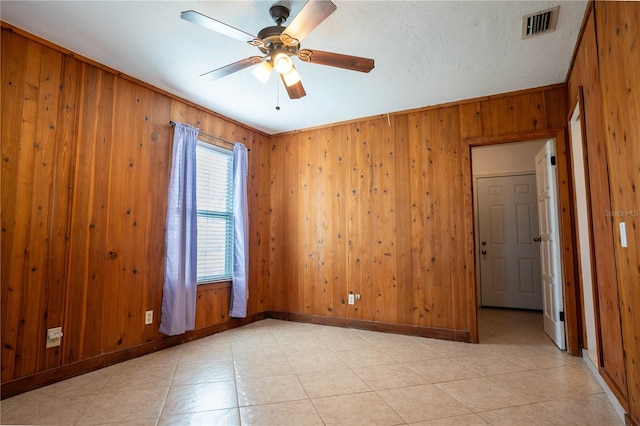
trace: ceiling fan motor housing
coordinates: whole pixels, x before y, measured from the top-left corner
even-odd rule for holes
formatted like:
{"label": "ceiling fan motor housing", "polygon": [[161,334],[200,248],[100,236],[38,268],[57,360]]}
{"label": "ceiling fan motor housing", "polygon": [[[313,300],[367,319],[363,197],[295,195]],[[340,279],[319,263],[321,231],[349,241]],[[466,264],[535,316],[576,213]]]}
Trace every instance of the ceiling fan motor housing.
{"label": "ceiling fan motor housing", "polygon": [[282,41],[280,36],[286,27],[278,26],[272,26],[261,29],[257,36],[265,44],[257,46],[263,54],[271,54],[274,50],[283,51],[290,55],[296,55],[300,48],[299,44],[293,46],[285,45]]}

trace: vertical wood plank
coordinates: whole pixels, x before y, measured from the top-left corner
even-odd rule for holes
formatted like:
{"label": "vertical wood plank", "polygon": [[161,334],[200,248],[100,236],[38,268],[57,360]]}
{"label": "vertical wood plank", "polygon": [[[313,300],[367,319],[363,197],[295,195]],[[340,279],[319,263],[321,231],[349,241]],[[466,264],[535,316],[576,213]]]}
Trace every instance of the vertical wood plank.
{"label": "vertical wood plank", "polygon": [[[53,163],[53,181],[51,197],[52,215],[50,230],[50,246],[46,269],[49,279],[46,306],[46,320],[45,329],[64,325],[64,303],[68,283],[67,272],[67,265],[69,260],[70,218],[72,202],[74,175],[73,164],[77,142],[76,136],[78,131],[77,119],[79,103],[79,89],[82,70],[81,62],[69,57],[64,57],[59,88],[60,94],[57,108],[59,112],[54,153],[55,157]],[[44,370],[60,366],[62,353],[59,347],[51,350],[46,350]]]}
{"label": "vertical wood plank", "polygon": [[11,379],[15,372],[15,359],[19,351],[17,340],[23,285],[24,242],[27,230],[22,215],[18,213],[25,208],[23,204],[26,200],[25,181],[18,176],[23,174],[24,161],[21,151],[22,140],[21,133],[25,102],[15,101],[24,99],[27,91],[26,81],[27,77],[26,71],[29,60],[39,60],[39,54],[28,55],[28,41],[13,34],[9,34],[3,31],[2,38],[1,75],[2,87],[1,112],[2,126],[0,126],[2,157],[1,175],[2,183],[1,199],[2,205],[2,214],[0,219],[2,223],[1,256],[1,269],[2,295],[1,302],[2,346],[1,350],[2,382]]}
{"label": "vertical wood plank", "polygon": [[[367,300],[373,300],[372,289],[371,252],[370,254],[372,227],[372,200],[371,196],[372,186],[372,167],[369,135],[366,122],[360,122],[349,125],[350,140],[348,150],[349,165],[348,186],[350,193],[348,200],[347,227],[348,231],[348,273],[349,293],[360,294]],[[370,317],[371,306],[369,301],[367,304],[362,303],[347,306],[350,318],[362,319]]]}
{"label": "vertical wood plank", "polygon": [[268,280],[269,302],[269,309],[279,311],[286,311],[289,301],[286,296],[284,285],[285,275],[286,244],[285,240],[291,228],[286,223],[286,211],[288,191],[287,180],[286,146],[284,141],[280,142],[278,137],[271,145],[269,174],[270,192],[269,203],[270,220],[269,239],[269,275]]}
{"label": "vertical wood plank", "polygon": [[411,186],[410,181],[412,163],[410,152],[409,124],[407,115],[396,115],[393,120],[395,143],[396,178],[395,183],[396,205],[396,231],[397,287],[397,322],[411,325],[413,313],[413,274],[412,251]]}
{"label": "vertical wood plank", "polygon": [[16,373],[22,376],[41,370],[44,363],[45,309],[48,286],[48,277],[45,267],[48,254],[49,228],[53,171],[52,166],[55,148],[55,135],[58,109],[57,109],[61,67],[61,54],[50,49],[41,49],[40,70],[34,70],[34,81],[37,92],[35,116],[30,117],[24,116],[24,120],[34,122],[35,126],[33,138],[27,146],[34,152],[30,180],[35,184],[31,189],[31,204],[26,263],[27,268],[25,284],[28,294],[23,300],[23,313],[22,329],[18,336],[18,343],[22,348],[20,357],[16,359]]}
{"label": "vertical wood plank", "polygon": [[374,194],[376,201],[374,221],[374,260],[374,300],[370,302],[373,308],[372,320],[388,322],[397,322],[398,312],[397,257],[397,235],[396,222],[397,202],[395,188],[396,177],[395,142],[391,118],[380,119],[373,122],[372,130],[374,134],[372,145],[374,172],[373,180]]}
{"label": "vertical wood plank", "polygon": [[346,126],[330,127],[331,148],[329,155],[331,162],[331,185],[328,193],[332,208],[330,220],[332,224],[330,239],[332,243],[332,262],[329,266],[329,279],[332,288],[331,315],[343,318],[347,317],[347,298],[349,282],[347,278],[348,258],[347,254],[348,244],[347,204],[349,188],[347,179],[348,173],[348,154],[349,138]]}

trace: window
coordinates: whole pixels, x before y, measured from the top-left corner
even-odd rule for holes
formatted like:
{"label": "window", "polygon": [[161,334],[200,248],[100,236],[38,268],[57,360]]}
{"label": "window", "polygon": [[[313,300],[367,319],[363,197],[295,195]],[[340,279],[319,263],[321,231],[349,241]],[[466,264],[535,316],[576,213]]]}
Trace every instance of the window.
{"label": "window", "polygon": [[233,152],[205,143],[199,142],[196,149],[196,186],[197,208],[197,277],[198,283],[224,280],[232,278],[233,270],[234,225],[233,216]]}

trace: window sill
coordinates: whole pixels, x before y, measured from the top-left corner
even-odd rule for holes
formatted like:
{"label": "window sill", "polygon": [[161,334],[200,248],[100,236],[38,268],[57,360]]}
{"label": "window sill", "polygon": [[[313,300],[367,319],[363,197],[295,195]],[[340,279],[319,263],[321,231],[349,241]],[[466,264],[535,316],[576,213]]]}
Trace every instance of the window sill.
{"label": "window sill", "polygon": [[204,282],[198,283],[197,287],[198,287],[199,290],[207,291],[205,290],[213,290],[226,288],[230,288],[233,281],[229,280],[224,280],[222,281]]}

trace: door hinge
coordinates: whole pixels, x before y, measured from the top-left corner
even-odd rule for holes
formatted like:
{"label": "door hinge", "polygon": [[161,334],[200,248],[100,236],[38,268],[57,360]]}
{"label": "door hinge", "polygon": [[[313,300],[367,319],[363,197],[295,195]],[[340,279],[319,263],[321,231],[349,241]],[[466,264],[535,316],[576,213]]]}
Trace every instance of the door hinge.
{"label": "door hinge", "polygon": [[556,156],[551,156],[550,159],[551,165],[554,166],[556,165]]}
{"label": "door hinge", "polygon": [[564,311],[560,311],[559,314],[559,320],[563,322],[565,321],[565,315]]}

